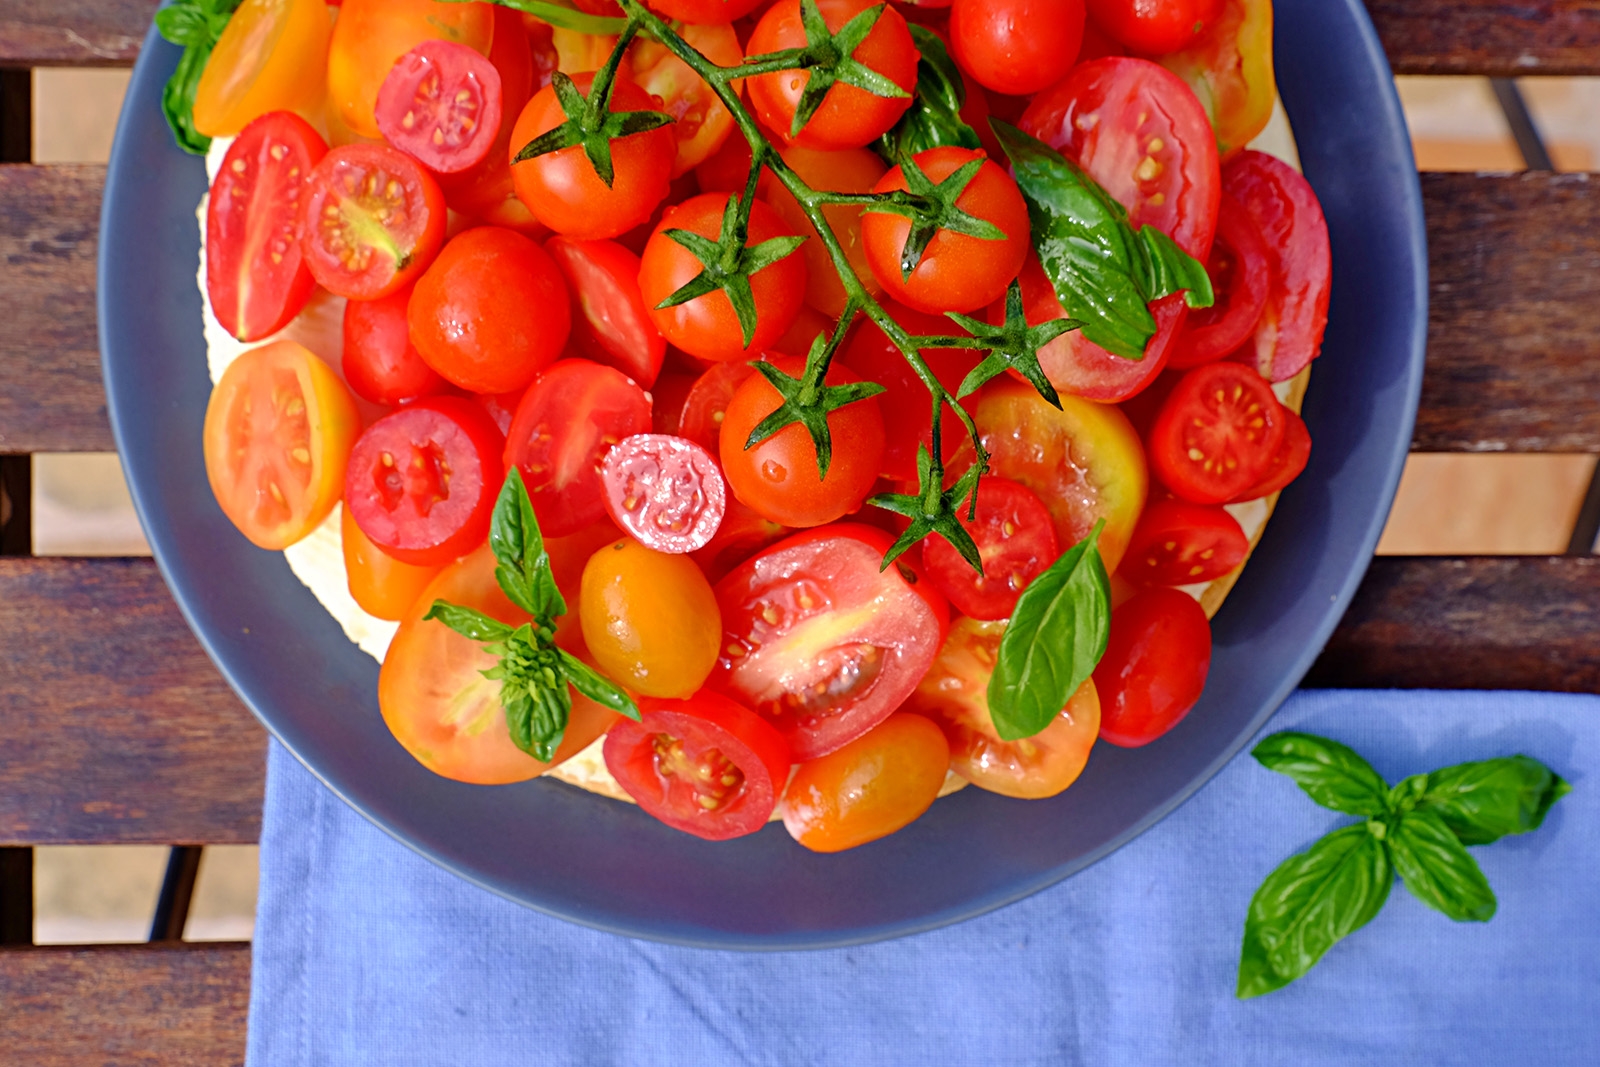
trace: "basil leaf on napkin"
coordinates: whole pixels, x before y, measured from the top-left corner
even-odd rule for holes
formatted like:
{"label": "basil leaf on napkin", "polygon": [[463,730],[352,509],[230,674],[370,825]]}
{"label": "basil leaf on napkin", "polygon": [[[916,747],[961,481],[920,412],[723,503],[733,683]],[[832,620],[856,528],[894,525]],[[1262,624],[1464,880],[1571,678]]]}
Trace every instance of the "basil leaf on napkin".
{"label": "basil leaf on napkin", "polygon": [[178,0],[156,12],[154,20],[158,31],[164,39],[185,49],[173,74],[163,88],[162,97],[163,112],[178,146],[191,154],[204,155],[209,149],[212,139],[195,129],[193,121],[193,104],[198,85],[210,55],[233,13],[243,0]]}
{"label": "basil leaf on napkin", "polygon": [[1538,828],[1554,803],[1571,790],[1571,786],[1539,761],[1520,755],[1490,760],[1462,763],[1436,771],[1427,776],[1427,787],[1417,802],[1418,808],[1436,813],[1464,845],[1488,844],[1506,835],[1524,833]]}
{"label": "basil leaf on napkin", "polygon": [[911,106],[892,129],[881,137],[874,147],[893,166],[921,152],[940,146],[956,146],[971,149],[981,148],[981,142],[977,132],[961,118],[959,112],[967,100],[964,82],[942,39],[929,28],[910,23],[910,30],[920,54],[917,83]]}
{"label": "basil leaf on napkin", "polygon": [[1285,731],[1268,736],[1252,750],[1253,757],[1266,768],[1290,776],[1319,805],[1352,815],[1377,816],[1387,812],[1388,786],[1366,760],[1343,744],[1313,735]]}
{"label": "basil leaf on napkin", "polygon": [[1389,831],[1386,841],[1394,867],[1411,893],[1424,903],[1456,921],[1488,921],[1496,913],[1496,898],[1477,863],[1440,817],[1428,811],[1413,811],[1403,816]]}

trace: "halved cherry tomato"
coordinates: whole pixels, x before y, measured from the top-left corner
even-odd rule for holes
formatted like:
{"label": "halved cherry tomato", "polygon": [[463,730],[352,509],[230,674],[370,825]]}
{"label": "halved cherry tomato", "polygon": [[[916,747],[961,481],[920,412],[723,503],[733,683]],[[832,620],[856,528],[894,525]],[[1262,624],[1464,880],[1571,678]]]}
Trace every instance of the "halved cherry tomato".
{"label": "halved cherry tomato", "polygon": [[445,777],[474,784],[497,785],[528,780],[582,751],[621,717],[572,690],[572,708],[565,734],[552,762],[542,763],[512,743],[501,703],[501,682],[483,676],[499,662],[482,644],[462,636],[437,620],[422,620],[437,599],[477,610],[513,627],[531,620],[505,597],[495,578],[496,560],[487,544],[443,569],[408,610],[385,656],[379,679],[379,705],[385,721],[398,742],[425,767]]}
{"label": "halved cherry tomato", "polygon": [[277,110],[252,121],[229,147],[210,192],[207,209],[206,282],[210,303],[219,323],[235,338],[248,343],[276,333],[301,311],[315,283],[304,261],[299,240],[300,201],[305,194],[305,178],[328,151],[325,143],[308,122],[291,112]]}
{"label": "halved cherry tomato", "polygon": [[[663,101],[661,109],[675,120],[671,128],[676,139],[676,155],[672,165],[673,178],[688,172],[712,155],[735,130],[733,118],[712,89],[690,67],[653,39],[639,38],[630,48],[628,61],[634,80],[646,91]],[[743,51],[732,26],[725,20],[693,23],[678,29],[684,40],[704,57],[719,66],[737,66],[743,61]]]}
{"label": "halved cherry tomato", "polygon": [[600,470],[607,510],[616,524],[645,546],[665,553],[688,554],[706,546],[719,528],[726,508],[727,489],[714,457],[704,447],[682,437],[640,433],[622,440],[608,452]]}
{"label": "halved cherry tomato", "polygon": [[938,535],[928,537],[922,544],[922,560],[929,579],[957,610],[974,619],[997,620],[1009,617],[1026,585],[1058,559],[1061,552],[1051,515],[1037,496],[1022,484],[991,475],[979,481],[977,519],[971,522],[965,504],[959,511],[958,522],[973,538],[983,563],[982,575],[947,541]]}
{"label": "halved cherry tomato", "polygon": [[501,487],[500,434],[482,408],[461,397],[428,397],[377,420],[362,434],[352,453],[345,485],[345,503],[362,532],[378,547],[400,561],[419,566],[440,565],[467,553],[486,538],[495,501]]}
{"label": "halved cherry tomato", "polygon": [[790,528],[766,519],[730,495],[722,522],[712,540],[703,548],[693,553],[693,558],[711,582],[717,583],[731,571],[762,550],[782,540],[794,531]]}
{"label": "halved cherry tomato", "polygon": [[332,149],[312,171],[301,214],[301,239],[306,263],[318,283],[338,295],[353,299],[377,299],[410,284],[430,265],[444,241],[447,208],[436,180],[410,156],[383,144],[351,144]]}
{"label": "halved cherry tomato", "polygon": [[316,118],[323,100],[324,82],[321,73],[325,68],[330,38],[330,24],[325,5],[318,0],[245,0],[229,19],[207,61],[195,91],[192,116],[197,131],[211,137],[232,136],[261,115],[282,110]]}
{"label": "halved cherry tomato", "polygon": [[743,17],[761,5],[764,0],[651,0],[648,6],[669,18],[691,24],[732,22]]}
{"label": "halved cherry tomato", "polygon": [[439,566],[416,566],[400,562],[377,547],[360,529],[348,507],[341,510],[341,545],[349,592],[359,607],[376,618],[397,622],[402,620],[424,590],[443,567]]}
{"label": "halved cherry tomato", "polygon": [[605,517],[604,492],[599,472],[607,451],[620,440],[651,429],[651,405],[647,394],[618,370],[585,360],[571,359],[556,362],[524,395],[506,440],[505,465],[519,467],[543,532],[552,537],[572,533]]}
{"label": "halved cherry tomato", "polygon": [[[898,97],[882,97],[840,80],[829,89],[821,105],[794,138],[790,134],[797,106],[811,75],[807,70],[788,70],[748,79],[746,88],[755,111],[766,126],[784,140],[814,148],[833,149],[864,147],[890,129],[910,106],[917,79],[918,52],[902,14],[885,4],[871,31],[853,53],[853,59],[896,84],[906,95]],[[778,0],[762,17],[751,36],[745,52],[751,57],[805,46],[808,42],[798,0]],[[836,33],[853,18],[875,6],[870,0],[818,0],[817,6],[829,30]]]}
{"label": "halved cherry tomato", "polygon": [[211,393],[204,422],[204,458],[209,484],[225,515],[254,545],[278,551],[302,539],[319,525],[338,502],[351,449],[362,424],[352,396],[337,375],[313,353],[294,341],[282,340],[244,353],[231,363]]}
{"label": "halved cherry tomato", "polygon": [[846,850],[892,834],[920,817],[937,797],[945,779],[950,757],[949,746],[938,726],[922,716],[898,713],[832,753],[801,764],[795,771],[783,795],[784,826],[796,841],[815,852],[831,853]]}
{"label": "halved cherry tomato", "polygon": [[986,694],[1006,622],[956,619],[935,663],[905,705],[905,710],[927,716],[940,726],[950,746],[952,770],[978,787],[1007,796],[1034,799],[1057,795],[1075,782],[1083,770],[1100,729],[1101,707],[1094,681],[1088,679],[1042,732],[1017,741],[1002,741],[993,725]]}
{"label": "halved cherry tomato", "polygon": [[1220,0],[1163,0],[1159,3],[1151,3],[1146,0],[1087,0],[1088,8],[1097,22],[1113,37],[1137,53],[1152,55],[1162,55],[1187,46],[1198,40],[1218,15]]}
{"label": "halved cherry tomato", "polygon": [[[771,206],[791,232],[807,237],[800,250],[807,267],[805,301],[812,307],[837,320],[846,306],[846,293],[826,246],[798,201],[768,169],[759,177],[759,197]],[[790,145],[779,150],[783,159],[810,188],[845,193],[870,193],[886,171],[885,163],[876,153],[864,148],[822,150]],[[848,205],[823,205],[822,211],[857,277],[869,293],[876,295],[882,288],[869,265],[862,232],[863,209]],[[734,192],[742,192],[749,169],[748,148],[746,144],[743,172],[737,176]]]}
{"label": "halved cherry tomato", "polygon": [[[973,311],[1002,297],[1028,257],[1030,228],[1028,209],[1014,180],[982,153],[947,145],[916,154],[912,161],[933,183],[939,183],[969,163],[981,160],[982,164],[955,202],[958,210],[998,228],[1004,236],[995,241],[942,230],[934,235],[908,278],[902,271],[902,256],[911,228],[911,220],[897,214],[869,212],[862,218],[862,231],[870,267],[889,296],[908,306],[929,313]],[[882,194],[908,189],[908,181],[899,165],[881,179],[873,191]]]}
{"label": "halved cherry tomato", "polygon": [[720,435],[728,407],[735,393],[756,372],[752,364],[744,361],[731,361],[714,364],[696,379],[685,397],[676,433],[705,447],[715,455],[720,453]]}
{"label": "halved cherry tomato", "polygon": [[444,390],[446,383],[423,359],[410,338],[407,311],[413,290],[406,288],[374,301],[348,301],[344,312],[342,368],[346,382],[356,394],[373,403],[392,405]]}
{"label": "halved cherry tomato", "polygon": [[1249,552],[1249,541],[1236,519],[1220,506],[1195,504],[1176,499],[1153,500],[1141,517],[1119,573],[1139,585],[1178,586],[1212,581],[1235,569]]}
{"label": "halved cherry tomato", "polygon": [[1271,280],[1269,253],[1257,227],[1236,200],[1225,194],[1219,208],[1218,229],[1206,266],[1212,283],[1216,303],[1209,308],[1191,310],[1167,364],[1174,369],[1187,369],[1226,357],[1252,336],[1267,301]]}
{"label": "halved cherry tomato", "polygon": [[415,287],[408,311],[411,338],[425,361],[445,378],[463,388],[482,393],[507,393],[523,388],[560,355],[570,335],[571,324],[567,288],[557,264],[534,240],[501,227],[481,227],[464,231],[451,240]]}
{"label": "halved cherry tomato", "polygon": [[1178,723],[1200,698],[1208,675],[1212,648],[1210,624],[1197,600],[1178,590],[1158,587],[1137,594],[1113,611],[1107,648],[1092,676],[1101,698],[1100,738],[1123,747],[1141,747],[1165,733]]}
{"label": "halved cherry tomato", "polygon": [[724,696],[704,690],[685,700],[641,699],[641,722],[624,721],[608,733],[604,745],[605,762],[614,779],[647,813],[674,828],[708,840],[726,840],[751,834],[766,826],[789,774],[789,754],[783,737],[757,715]]}
{"label": "halved cherry tomato", "polygon": [[937,655],[948,622],[947,605],[935,589],[904,559],[880,571],[892,538],[882,530],[851,523],[799,533],[760,553],[722,579],[715,588],[724,626],[723,647],[710,685],[744,702],[772,722],[788,739],[796,759],[810,760],[839,748],[886,718],[913,690]]}
{"label": "halved cherry tomato", "polygon": [[449,41],[425,41],[398,59],[380,87],[374,117],[385,139],[436,173],[458,173],[474,167],[486,158],[501,126],[504,95],[499,72],[483,54],[469,47]]}
{"label": "halved cherry tomato", "polygon": [[1221,0],[1219,11],[1197,38],[1180,50],[1162,56],[1159,62],[1182,78],[1191,87],[1211,118],[1222,157],[1226,160],[1260,134],[1270,120],[1277,92],[1273,64],[1273,0]]}
{"label": "halved cherry tomato", "polygon": [[955,0],[950,13],[950,48],[957,62],[983,86],[1010,95],[1027,95],[1037,92],[1065,76],[1077,60],[1084,33],[1085,9],[1083,0]]}
{"label": "halved cherry tomato", "polygon": [[1258,499],[1280,491],[1297,478],[1308,464],[1312,442],[1303,419],[1295,412],[1285,407],[1278,412],[1285,429],[1283,441],[1257,482],[1234,498],[1234,502]]}
{"label": "halved cherry tomato", "polygon": [[583,570],[579,611],[587,648],[603,672],[628,689],[647,696],[684,698],[699,690],[716,664],[722,625],[717,601],[709,583],[693,561],[685,556],[657,552],[627,537],[594,552]]}
{"label": "halved cherry tomato", "polygon": [[343,123],[356,134],[373,139],[382,135],[374,114],[380,87],[400,57],[425,41],[446,39],[488,55],[495,30],[494,8],[489,3],[451,3],[438,0],[346,0],[334,24],[327,62],[327,83],[330,99]]}
{"label": "halved cherry tomato", "polygon": [[558,234],[545,243],[545,249],[561,270],[573,298],[573,340],[585,357],[620,369],[647,390],[653,387],[666,352],[666,342],[650,316],[639,288],[640,258],[615,241],[576,241]]}
{"label": "halved cherry tomato", "polygon": [[1284,439],[1283,407],[1257,372],[1237,362],[1212,363],[1189,371],[1178,381],[1156,418],[1149,435],[1150,463],[1155,474],[1174,494],[1193,503],[1214,504],[1232,500],[1260,480]]}

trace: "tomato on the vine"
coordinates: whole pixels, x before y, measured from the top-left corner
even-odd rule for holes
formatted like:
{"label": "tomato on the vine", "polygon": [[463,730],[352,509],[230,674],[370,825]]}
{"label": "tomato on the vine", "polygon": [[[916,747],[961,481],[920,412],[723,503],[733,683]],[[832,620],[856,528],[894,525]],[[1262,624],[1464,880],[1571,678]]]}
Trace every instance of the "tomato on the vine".
{"label": "tomato on the vine", "polygon": [[922,560],[929,579],[957,610],[974,619],[995,620],[1009,618],[1025,586],[1057,560],[1061,552],[1051,515],[1037,495],[1021,484],[1000,477],[989,476],[979,480],[976,520],[969,520],[967,504],[962,502],[956,519],[973,538],[984,566],[981,574],[944,538],[932,535],[923,542]]}
{"label": "tomato on the vine", "polygon": [[1137,53],[1148,55],[1162,55],[1191,45],[1200,39],[1219,13],[1220,0],[1163,0],[1159,3],[1150,3],[1145,0],[1086,0],[1089,11],[1100,26],[1113,37]]}
{"label": "tomato on the vine", "polygon": [[1163,735],[1185,716],[1201,696],[1209,670],[1212,647],[1210,624],[1197,600],[1175,589],[1158,587],[1140,592],[1113,610],[1107,647],[1093,675],[1101,700],[1100,738],[1122,747],[1139,747]]}
{"label": "tomato on the vine", "polygon": [[726,509],[727,489],[716,460],[706,448],[682,437],[656,434],[638,434],[622,440],[607,453],[600,470],[607,510],[614,522],[646,547],[666,553],[691,553],[705,547],[717,532]]}
{"label": "tomato on the vine", "polygon": [[629,690],[648,696],[684,698],[699,690],[717,662],[722,626],[717,600],[702,572],[688,556],[658,552],[626,537],[596,551],[583,569],[579,615],[587,648],[603,672]]}
{"label": "tomato on the vine", "polygon": [[949,747],[939,727],[919,715],[896,714],[833,752],[801,764],[791,777],[783,797],[783,821],[792,838],[812,851],[830,853],[853,848],[892,834],[920,817],[936,799],[945,780],[950,757]]}
{"label": "tomato on the vine", "polygon": [[547,241],[544,248],[559,267],[572,295],[572,339],[585,357],[621,370],[645,389],[653,388],[668,346],[650,316],[639,286],[640,258],[615,241],[577,241],[558,234]]}
{"label": "tomato on the vine", "polygon": [[949,29],[951,50],[958,63],[983,86],[1008,95],[1023,96],[1035,93],[1065,76],[1075,63],[1083,40],[1085,20],[1084,0],[956,0],[951,6]]}
{"label": "tomato on the vine", "polygon": [[1221,506],[1195,504],[1175,498],[1154,501],[1147,507],[1136,528],[1119,573],[1132,582],[1145,585],[1176,586],[1213,581],[1241,565],[1249,550],[1249,542],[1238,522]]}
{"label": "tomato on the vine", "polygon": [[302,202],[301,241],[306,264],[318,283],[337,295],[353,299],[377,299],[412,283],[432,262],[444,241],[447,210],[438,182],[412,158],[385,144],[350,144],[330,150],[311,172]]}
{"label": "tomato on the vine", "polygon": [[1233,500],[1260,480],[1285,437],[1284,409],[1260,374],[1240,363],[1222,362],[1205,365],[1187,372],[1176,384],[1153,423],[1148,439],[1151,466],[1158,479],[1177,496],[1194,503],[1215,504]]}
{"label": "tomato on the vine", "polygon": [[232,15],[215,44],[196,87],[193,105],[193,123],[199,133],[214,137],[235,135],[256,118],[273,111],[290,111],[315,118],[320,110],[324,91],[323,71],[329,47],[330,26],[325,5],[318,0],[246,0]]}
{"label": "tomato on the vine", "polygon": [[1269,253],[1256,224],[1233,197],[1224,194],[1220,204],[1217,233],[1206,266],[1213,288],[1215,302],[1212,307],[1191,310],[1174,347],[1168,366],[1177,369],[1186,369],[1224,358],[1240,347],[1253,334],[1267,302],[1271,281]]}
{"label": "tomato on the vine", "polygon": [[486,158],[501,126],[504,95],[499,71],[480,51],[449,41],[425,41],[399,58],[381,85],[375,103],[375,119],[386,141],[414,158],[435,173],[458,173],[474,167]]}
{"label": "tomato on the vine", "polygon": [[[807,238],[799,251],[807,266],[805,300],[808,305],[835,319],[842,314],[848,297],[827,248],[799,202],[768,169],[759,178],[759,197],[770,205],[791,231]],[[844,193],[870,193],[887,170],[883,159],[866,148],[822,150],[790,145],[780,148],[781,158],[809,188]],[[824,204],[821,210],[859,281],[870,294],[876,295],[881,288],[868,263],[863,236],[863,212],[859,206]],[[742,191],[749,168],[749,154],[746,146],[743,173],[738,175],[734,192]]]}
{"label": "tomato on the vine", "polygon": [[425,362],[411,340],[407,312],[413,290],[406,288],[375,301],[348,301],[343,318],[342,368],[346,382],[357,395],[373,403],[393,405],[445,390],[445,380]]}

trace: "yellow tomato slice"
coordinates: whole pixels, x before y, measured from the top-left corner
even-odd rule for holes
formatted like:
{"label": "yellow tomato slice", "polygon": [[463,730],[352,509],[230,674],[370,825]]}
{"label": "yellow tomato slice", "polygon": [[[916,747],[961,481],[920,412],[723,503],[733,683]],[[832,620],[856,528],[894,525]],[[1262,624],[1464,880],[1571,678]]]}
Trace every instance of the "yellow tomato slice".
{"label": "yellow tomato slice", "polygon": [[1160,58],[1161,63],[1184,80],[1196,94],[1210,118],[1218,140],[1219,154],[1223,159],[1240,150],[1263,131],[1271,116],[1276,95],[1272,53],[1273,23],[1272,0],[1223,0],[1221,13],[1206,33],[1187,48]]}
{"label": "yellow tomato slice", "polygon": [[323,76],[331,30],[327,7],[323,0],[245,0],[229,21],[208,60],[196,90],[192,113],[196,130],[209,136],[236,136],[251,120],[271,111],[289,110],[315,120],[324,98]]}

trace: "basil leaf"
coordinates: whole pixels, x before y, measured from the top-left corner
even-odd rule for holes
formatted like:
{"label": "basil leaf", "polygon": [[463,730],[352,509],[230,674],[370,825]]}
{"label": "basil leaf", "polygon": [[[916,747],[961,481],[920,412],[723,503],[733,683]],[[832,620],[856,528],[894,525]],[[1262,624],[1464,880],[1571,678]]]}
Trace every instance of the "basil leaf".
{"label": "basil leaf", "polygon": [[178,2],[155,12],[154,23],[160,35],[170,43],[183,47],[199,46],[206,47],[213,43],[210,20],[195,2]]}
{"label": "basil leaf", "polygon": [[640,720],[640,711],[634,700],[624,689],[595,671],[564,649],[558,649],[565,674],[572,687],[587,698],[620,713],[636,722]]}
{"label": "basil leaf", "polygon": [[972,149],[981,148],[981,141],[976,131],[959,116],[966,99],[965,86],[959,70],[939,36],[924,26],[911,24],[910,29],[920,55],[917,84],[911,106],[892,129],[880,139],[875,148],[893,166],[923,151],[940,146],[956,146]]}
{"label": "basil leaf", "polygon": [[155,14],[156,29],[167,41],[186,48],[174,72],[164,87],[162,94],[163,111],[178,146],[189,153],[203,155],[209,150],[211,138],[199,132],[193,125],[193,104],[198,85],[212,50],[231,16],[243,0],[179,0]]}
{"label": "basil leaf", "polygon": [[1214,305],[1215,297],[1209,275],[1203,264],[1186,253],[1165,233],[1153,226],[1145,225],[1136,232],[1137,248],[1141,255],[1135,262],[1137,283],[1150,301],[1157,300],[1181,291],[1185,293],[1185,302],[1191,308],[1206,308]]}
{"label": "basil leaf", "polygon": [[1417,802],[1417,808],[1437,814],[1463,845],[1483,845],[1510,834],[1518,834],[1539,828],[1552,805],[1571,790],[1571,786],[1542,763],[1522,754],[1510,757],[1459,764],[1432,772],[1427,778],[1427,787]]}
{"label": "basil leaf", "polygon": [[998,647],[996,664],[988,685],[987,697],[993,725],[1002,739],[1015,740],[1035,735],[1050,725],[1098,664],[1107,644],[1110,615],[1109,580],[1096,544],[1105,522],[1100,521],[1088,535],[1030,583],[1020,597]]}
{"label": "basil leaf", "polygon": [[565,684],[552,689],[508,685],[502,691],[502,700],[511,738],[519,748],[542,762],[552,761],[564,735],[571,708],[571,695]]}
{"label": "basil leaf", "polygon": [[424,621],[435,620],[443,623],[458,634],[478,642],[503,642],[514,633],[514,629],[476,610],[452,604],[443,600],[437,600],[424,617]]}
{"label": "basil leaf", "polygon": [[1480,868],[1441,817],[1430,811],[1414,810],[1401,818],[1388,832],[1388,843],[1394,866],[1414,896],[1456,921],[1488,921],[1495,913],[1497,905],[1495,896]]}
{"label": "basil leaf", "polygon": [[[622,18],[592,15],[566,4],[547,0],[489,0],[489,2],[531,15],[553,26],[593,35],[609,36],[621,34],[628,24],[626,19]],[[474,0],[442,0],[451,3],[466,3]]]}
{"label": "basil leaf", "polygon": [[497,582],[511,601],[547,626],[556,617],[566,614],[567,605],[553,577],[550,559],[527,491],[517,468],[513,467],[507,476],[492,516],[489,543],[499,563],[495,571]]}
{"label": "basil leaf", "polygon": [[1394,877],[1384,846],[1363,824],[1330,833],[1274,870],[1253,896],[1245,925],[1236,993],[1241,1000],[1274,991],[1306,973],[1335,943],[1372,920],[1386,902]]}
{"label": "basil leaf", "polygon": [[1372,817],[1385,814],[1389,809],[1388,786],[1365,759],[1348,747],[1335,741],[1303,733],[1285,731],[1265,737],[1252,751],[1252,755],[1267,769],[1290,776],[1319,805],[1348,814]]}

